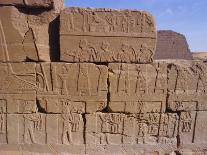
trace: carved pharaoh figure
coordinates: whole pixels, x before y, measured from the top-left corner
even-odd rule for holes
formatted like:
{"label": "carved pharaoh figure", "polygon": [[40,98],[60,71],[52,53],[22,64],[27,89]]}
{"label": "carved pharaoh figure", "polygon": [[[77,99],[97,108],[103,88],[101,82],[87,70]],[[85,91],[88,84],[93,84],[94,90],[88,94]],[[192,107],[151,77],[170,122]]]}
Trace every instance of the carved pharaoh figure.
{"label": "carved pharaoh figure", "polygon": [[146,80],[139,66],[136,68],[137,73],[136,82],[135,93],[138,94],[142,94],[146,93],[147,83],[146,85]]}
{"label": "carved pharaoh figure", "polygon": [[79,67],[78,83],[78,92],[79,92],[81,96],[88,95],[92,94],[90,92],[90,85],[89,76],[88,69],[88,65],[84,65],[80,64]]}
{"label": "carved pharaoh figure", "polygon": [[129,87],[129,80],[128,69],[128,65],[126,69],[125,67],[127,66],[121,65],[119,69],[120,72],[118,78],[117,88],[117,92],[122,94],[123,93],[128,93]]}
{"label": "carved pharaoh figure", "polygon": [[124,43],[123,43],[121,47],[121,49],[119,53],[118,54],[117,58],[119,61],[123,61],[124,59],[124,62],[129,62],[134,61],[135,57],[135,54],[133,48],[131,48],[128,44]]}

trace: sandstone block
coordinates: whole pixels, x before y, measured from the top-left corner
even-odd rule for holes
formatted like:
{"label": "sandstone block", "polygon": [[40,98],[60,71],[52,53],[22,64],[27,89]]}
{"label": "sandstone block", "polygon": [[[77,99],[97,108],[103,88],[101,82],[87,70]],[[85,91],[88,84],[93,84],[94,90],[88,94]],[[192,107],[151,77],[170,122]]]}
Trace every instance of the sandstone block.
{"label": "sandstone block", "polygon": [[60,19],[60,35],[61,57],[61,61],[74,62],[127,62],[148,63],[152,62],[156,43],[156,33],[154,20],[151,14],[143,11],[129,10],[125,10],[97,9],[92,9],[72,8],[68,8],[61,12]]}
{"label": "sandstone block", "polygon": [[17,6],[22,7],[31,8],[35,9],[33,8],[51,9],[59,10],[63,9],[64,5],[64,1],[62,0],[1,0],[0,5],[6,6],[10,5],[13,6]]}
{"label": "sandstone block", "polygon": [[176,32],[172,31],[160,30],[162,31],[158,31],[157,36],[157,44],[154,58],[156,59],[154,60],[163,59],[179,59],[192,60],[192,55],[190,50],[186,39],[185,36]]}
{"label": "sandstone block", "polygon": [[107,99],[108,88],[107,83],[108,73],[108,69],[106,66],[91,64],[87,64],[85,63],[81,64],[59,63],[42,63],[37,65],[36,69],[37,77],[37,87],[38,87],[37,91],[38,95],[37,96],[40,104],[47,112],[60,113],[64,104],[71,104],[74,108],[83,112],[89,112],[100,111],[106,107]]}
{"label": "sandstone block", "polygon": [[0,52],[0,62],[12,62],[35,61],[49,61],[52,59],[52,55],[57,52],[58,54],[58,37],[57,30],[58,24],[56,19],[58,15],[53,11],[44,12],[42,13],[38,11],[26,11],[22,9],[18,9],[12,6],[0,7],[0,47],[1,45]]}
{"label": "sandstone block", "polygon": [[185,111],[206,110],[207,108],[206,104],[207,98],[206,86],[207,82],[206,78],[207,76],[207,65],[201,62],[191,61],[176,61],[168,64],[168,90],[169,94],[168,101],[168,107],[170,110],[177,111]]}
{"label": "sandstone block", "polygon": [[167,91],[167,64],[160,62],[161,63],[147,64],[109,64],[109,80],[110,86],[109,90],[110,94],[110,99],[109,108],[114,112],[138,113],[150,112],[154,112],[158,113],[165,112],[166,105]]}

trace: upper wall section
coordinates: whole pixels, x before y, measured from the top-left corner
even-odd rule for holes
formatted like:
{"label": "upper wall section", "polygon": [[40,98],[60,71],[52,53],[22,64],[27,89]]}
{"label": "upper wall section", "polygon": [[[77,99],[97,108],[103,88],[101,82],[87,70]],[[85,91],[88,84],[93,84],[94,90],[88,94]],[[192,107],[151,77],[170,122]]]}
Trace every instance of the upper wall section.
{"label": "upper wall section", "polygon": [[0,5],[4,5],[8,6],[9,5],[23,7],[33,8],[50,9],[61,10],[64,6],[64,0],[1,0],[0,3]]}
{"label": "upper wall section", "polygon": [[153,61],[153,57],[156,45],[156,32],[155,23],[152,15],[145,11],[129,10],[96,9],[92,9],[88,8],[87,9],[77,8],[68,8],[61,12],[60,19],[60,55],[61,61],[72,62],[123,62],[146,63],[150,63]]}
{"label": "upper wall section", "polygon": [[158,34],[157,46],[155,54],[155,59],[181,59],[192,60],[192,56],[186,39],[184,35],[178,33],[173,31],[163,30],[158,32],[157,36]]}

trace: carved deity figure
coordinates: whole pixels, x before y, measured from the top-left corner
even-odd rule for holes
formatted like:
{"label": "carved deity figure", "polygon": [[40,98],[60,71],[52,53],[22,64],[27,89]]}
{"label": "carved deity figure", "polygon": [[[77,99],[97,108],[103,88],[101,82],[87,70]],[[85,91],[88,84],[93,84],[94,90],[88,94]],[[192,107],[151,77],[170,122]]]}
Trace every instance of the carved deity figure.
{"label": "carved deity figure", "polygon": [[35,132],[38,131],[42,130],[42,118],[41,114],[35,113],[31,114],[24,114],[24,143],[28,143],[28,138],[30,139],[32,143],[36,143],[35,136]]}
{"label": "carved deity figure", "polygon": [[69,73],[68,75],[69,71],[66,65],[63,65],[61,69],[61,74],[60,72],[59,76],[62,82],[61,87],[61,94],[63,95],[67,95],[68,93],[68,81]]}
{"label": "carved deity figure", "polygon": [[182,124],[181,128],[182,126],[181,130],[182,128],[182,132],[190,132],[191,130],[192,121],[192,117],[190,112],[183,112],[181,115],[181,120]]}
{"label": "carved deity figure", "polygon": [[102,42],[101,46],[101,50],[98,54],[97,56],[99,60],[100,59],[101,62],[107,62],[116,60],[115,56],[114,55],[113,50],[112,52],[109,48],[109,43],[107,41],[103,41],[105,42]]}

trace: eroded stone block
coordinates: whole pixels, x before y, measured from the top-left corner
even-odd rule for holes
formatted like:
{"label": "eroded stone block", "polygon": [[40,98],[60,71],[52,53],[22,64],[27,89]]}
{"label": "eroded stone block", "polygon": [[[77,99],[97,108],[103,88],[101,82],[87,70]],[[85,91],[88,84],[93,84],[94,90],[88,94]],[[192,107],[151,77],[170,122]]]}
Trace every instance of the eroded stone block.
{"label": "eroded stone block", "polygon": [[34,63],[0,63],[0,94],[17,94],[15,93],[22,94],[37,94],[35,93],[36,87],[36,73],[35,68],[36,64]]}
{"label": "eroded stone block", "polygon": [[155,48],[156,40],[156,33],[154,20],[151,14],[143,11],[129,10],[125,10],[97,9],[92,9],[72,8],[68,8],[61,12],[60,19],[60,36],[61,58],[62,61],[73,62],[130,62],[149,63],[153,61],[153,57]]}
{"label": "eroded stone block", "polygon": [[[62,104],[67,103],[71,104],[78,109],[83,109],[83,112],[92,112],[99,111],[105,108],[107,103],[107,98],[108,88],[107,83],[108,73],[108,69],[106,66],[91,64],[80,64],[58,63],[43,63],[37,65],[36,71],[37,75],[37,87],[38,99],[40,104],[47,112],[60,113],[62,109]],[[80,104],[82,106],[76,106]]]}
{"label": "eroded stone block", "polygon": [[165,112],[167,93],[167,63],[155,63],[153,64],[109,64],[109,73],[110,91],[110,100],[109,107],[112,111],[117,112],[135,113],[152,112]]}
{"label": "eroded stone block", "polygon": [[0,8],[0,59],[1,62],[12,62],[33,61],[51,61],[52,55],[56,55],[54,53],[58,52],[58,31],[57,26],[58,28],[57,18],[58,14],[53,11],[42,12],[38,11],[26,11],[23,9],[18,9],[12,6],[6,6]]}
{"label": "eroded stone block", "polygon": [[207,93],[206,89],[207,85],[207,65],[201,62],[191,61],[176,61],[168,64],[168,90],[169,94],[168,101],[168,109],[175,111],[188,111],[203,110],[207,110],[207,103],[206,105],[207,97]]}

